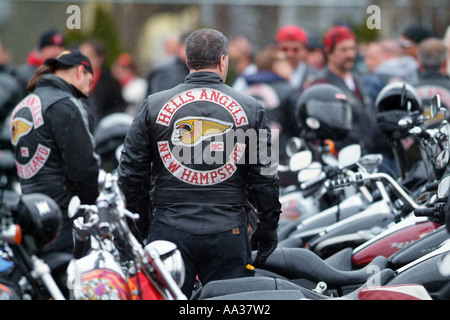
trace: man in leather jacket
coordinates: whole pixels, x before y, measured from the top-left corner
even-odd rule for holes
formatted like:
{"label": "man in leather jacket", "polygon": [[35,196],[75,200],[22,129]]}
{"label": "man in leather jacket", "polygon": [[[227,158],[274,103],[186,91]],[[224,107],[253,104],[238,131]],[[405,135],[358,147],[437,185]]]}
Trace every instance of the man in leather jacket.
{"label": "man in leather jacket", "polygon": [[[429,112],[429,106],[435,95],[439,94],[443,107],[450,108],[450,78],[445,73],[446,66],[447,48],[442,40],[437,38],[428,38],[420,43],[418,50],[418,57],[420,64],[419,80],[415,85],[418,94],[423,102],[426,112]],[[442,114],[439,118],[428,120],[426,125],[442,121]]]}
{"label": "man in leather jacket", "polygon": [[251,199],[259,213],[259,222],[251,240],[258,250],[254,263],[258,265],[264,262],[277,245],[276,231],[281,207],[278,199],[279,191],[276,159],[272,159],[271,137],[263,107],[253,98],[237,91],[224,84],[228,68],[228,40],[220,32],[210,29],[200,29],[190,34],[186,45],[187,63],[191,71],[184,83],[166,91],[159,92],[148,97],[139,108],[125,141],[118,170],[120,187],[126,197],[128,209],[143,215],[147,214],[144,204],[148,204],[148,192],[149,178],[154,184],[152,199],[153,214],[148,241],[163,239],[176,243],[184,260],[186,271],[186,280],[181,290],[190,298],[197,275],[203,285],[209,281],[253,275],[250,244],[247,231],[246,200]]}
{"label": "man in leather jacket", "polygon": [[78,195],[83,203],[94,203],[98,193],[98,186],[97,181],[100,159],[95,152],[95,145],[86,110],[80,99],[87,96],[92,78],[92,69],[89,60],[79,52],[66,50],[57,58],[48,59],[38,68],[28,84],[30,94],[26,97],[15,107],[10,116],[11,141],[14,147],[17,172],[20,179],[22,193],[40,193],[48,195],[56,201],[63,213],[63,227],[59,239],[47,250],[71,252],[73,247],[72,232],[72,222],[66,214],[69,202],[74,195]]}

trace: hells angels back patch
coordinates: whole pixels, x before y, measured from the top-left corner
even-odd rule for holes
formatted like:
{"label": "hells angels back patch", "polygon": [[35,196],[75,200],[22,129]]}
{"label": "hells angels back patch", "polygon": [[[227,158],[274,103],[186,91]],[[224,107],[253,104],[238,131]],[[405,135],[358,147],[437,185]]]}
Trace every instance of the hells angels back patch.
{"label": "hells angels back patch", "polygon": [[50,154],[51,149],[41,144],[33,143],[28,144],[21,143],[22,139],[28,135],[33,130],[38,128],[44,124],[44,121],[42,113],[42,106],[40,98],[34,94],[30,94],[25,98],[16,106],[11,115],[9,125],[10,125],[11,139],[12,144],[19,149],[19,154],[21,161],[17,161],[17,155],[16,158],[16,166],[19,177],[23,179],[28,179],[34,176],[45,164]]}
{"label": "hells angels back patch", "polygon": [[[170,140],[157,141],[159,154],[166,169],[176,178],[187,183],[197,185],[211,185],[219,183],[231,177],[237,170],[236,165],[245,153],[246,145],[238,142],[234,144],[223,163],[217,165],[213,170],[197,170],[177,158],[177,153],[170,147],[177,148],[193,149],[205,141],[213,145],[216,152],[221,152],[223,148],[222,137],[234,128],[241,127],[249,123],[247,115],[241,105],[231,97],[218,90],[207,88],[194,88],[194,89],[182,92],[166,102],[159,112],[156,119],[157,124],[170,128],[171,136]],[[229,114],[231,121],[203,116],[190,116],[179,118],[175,117],[176,113],[184,107],[194,102],[201,101],[212,103],[218,106]],[[219,139],[219,143],[210,140],[213,138]]]}

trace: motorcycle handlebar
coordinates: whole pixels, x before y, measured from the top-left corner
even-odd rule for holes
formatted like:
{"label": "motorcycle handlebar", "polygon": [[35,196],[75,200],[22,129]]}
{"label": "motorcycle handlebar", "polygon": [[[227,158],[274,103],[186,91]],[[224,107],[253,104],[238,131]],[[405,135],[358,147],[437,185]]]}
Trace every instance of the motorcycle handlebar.
{"label": "motorcycle handlebar", "polygon": [[435,181],[437,182],[432,182],[425,185],[425,190],[428,191],[436,191],[438,189],[439,181]]}
{"label": "motorcycle handlebar", "polygon": [[100,232],[102,235],[106,235],[110,233],[111,218],[110,215],[109,211],[109,207],[107,204],[100,202],[98,205],[98,212],[99,222],[98,224]]}
{"label": "motorcycle handlebar", "polygon": [[420,207],[417,204],[403,189],[392,177],[387,174],[378,172],[379,173],[364,174],[359,172],[351,176],[347,176],[341,179],[329,180],[324,183],[325,187],[333,189],[345,186],[352,184],[358,184],[370,180],[376,181],[377,180],[382,180],[386,182],[393,187],[393,191],[408,205],[413,209]]}
{"label": "motorcycle handlebar", "polygon": [[415,216],[432,217],[435,222],[442,224],[446,222],[446,216],[448,212],[448,206],[447,202],[440,202],[435,204],[432,208],[416,208],[414,211]]}
{"label": "motorcycle handlebar", "polygon": [[358,180],[357,178],[349,176],[346,176],[346,177],[329,180],[325,182],[325,186],[328,188],[333,189],[342,187],[350,185],[357,182]]}
{"label": "motorcycle handlebar", "polygon": [[418,216],[433,217],[434,215],[434,211],[435,213],[434,207],[432,208],[418,208],[414,209],[414,215],[420,217]]}
{"label": "motorcycle handlebar", "polygon": [[443,137],[442,136],[439,131],[440,130],[434,129],[425,129],[421,127],[418,126],[411,128],[409,132],[413,135],[425,140],[430,140],[434,139],[439,140]]}
{"label": "motorcycle handlebar", "polygon": [[320,183],[321,183],[327,178],[325,173],[324,172],[320,172],[322,173],[320,174],[314,178],[311,179],[306,181],[301,184],[301,188],[304,190],[306,190]]}

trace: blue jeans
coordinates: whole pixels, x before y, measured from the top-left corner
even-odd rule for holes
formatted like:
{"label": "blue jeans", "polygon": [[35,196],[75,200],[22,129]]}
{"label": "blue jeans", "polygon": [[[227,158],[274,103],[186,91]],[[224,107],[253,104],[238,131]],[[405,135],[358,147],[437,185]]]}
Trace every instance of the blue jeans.
{"label": "blue jeans", "polygon": [[192,234],[174,228],[157,220],[153,220],[150,228],[149,237],[149,241],[160,240],[166,240],[175,243],[180,251],[184,261],[186,273],[185,281],[181,289],[186,296],[190,299],[197,275],[202,285],[214,280],[227,279],[250,276],[254,276],[254,272],[246,268],[247,264],[252,264],[251,255],[251,248],[247,231],[247,226],[243,225],[232,230],[211,234]]}

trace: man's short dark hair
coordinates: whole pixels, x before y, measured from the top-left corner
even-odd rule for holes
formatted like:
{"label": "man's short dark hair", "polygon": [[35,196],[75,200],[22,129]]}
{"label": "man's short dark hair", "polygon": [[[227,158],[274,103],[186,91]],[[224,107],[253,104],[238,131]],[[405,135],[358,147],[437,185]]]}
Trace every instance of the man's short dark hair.
{"label": "man's short dark hair", "polygon": [[228,55],[229,52],[228,47],[228,40],[220,31],[205,28],[197,30],[191,33],[186,42],[186,50],[187,64],[190,69],[198,70],[217,67],[218,64],[222,55]]}

